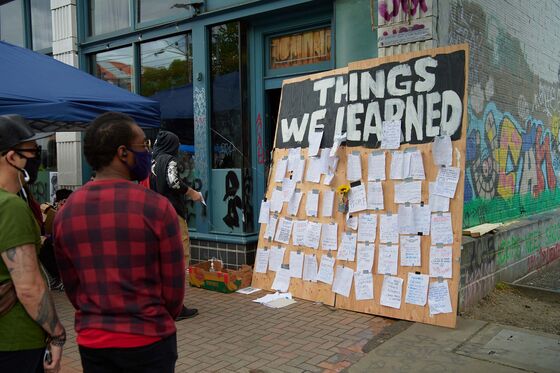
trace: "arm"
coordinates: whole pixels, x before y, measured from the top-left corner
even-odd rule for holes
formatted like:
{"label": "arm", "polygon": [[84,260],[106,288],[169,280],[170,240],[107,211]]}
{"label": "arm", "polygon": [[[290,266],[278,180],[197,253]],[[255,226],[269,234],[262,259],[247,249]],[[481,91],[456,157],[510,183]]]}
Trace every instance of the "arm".
{"label": "arm", "polygon": [[187,185],[179,175],[179,173],[176,160],[172,160],[168,163],[166,179],[169,187],[179,193],[183,193],[190,199],[196,202],[202,201],[202,195],[198,192]]}

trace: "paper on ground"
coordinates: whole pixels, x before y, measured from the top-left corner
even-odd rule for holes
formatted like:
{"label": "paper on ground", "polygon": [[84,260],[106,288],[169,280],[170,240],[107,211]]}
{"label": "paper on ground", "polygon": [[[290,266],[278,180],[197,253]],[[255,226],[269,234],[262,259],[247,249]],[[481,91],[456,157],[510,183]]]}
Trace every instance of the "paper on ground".
{"label": "paper on ground", "polygon": [[295,303],[297,302],[293,299],[278,299],[265,303],[263,303],[264,306],[277,309],[278,308],[282,308],[290,305]]}
{"label": "paper on ground", "polygon": [[266,294],[265,296],[258,298],[252,301],[254,302],[263,304],[277,299],[292,299],[292,294],[288,292],[289,293],[284,293],[276,292],[273,294]]}
{"label": "paper on ground", "polygon": [[247,288],[243,288],[236,291],[237,293],[246,294],[246,295],[255,293],[256,292],[261,291],[261,289],[257,288],[249,287],[245,287]]}

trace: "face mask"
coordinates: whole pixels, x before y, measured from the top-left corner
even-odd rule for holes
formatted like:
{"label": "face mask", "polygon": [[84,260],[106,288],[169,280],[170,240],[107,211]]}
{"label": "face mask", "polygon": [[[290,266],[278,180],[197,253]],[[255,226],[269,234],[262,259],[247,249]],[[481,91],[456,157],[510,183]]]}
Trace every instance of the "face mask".
{"label": "face mask", "polygon": [[139,152],[129,149],[128,150],[135,154],[135,162],[134,166],[128,168],[131,174],[131,180],[136,181],[141,181],[146,179],[149,175],[151,168],[151,163],[152,157],[150,152],[145,151]]}
{"label": "face mask", "polygon": [[27,160],[24,170],[27,172],[25,179],[28,184],[32,184],[37,180],[38,174],[39,169],[41,164],[41,160],[38,158],[26,158]]}

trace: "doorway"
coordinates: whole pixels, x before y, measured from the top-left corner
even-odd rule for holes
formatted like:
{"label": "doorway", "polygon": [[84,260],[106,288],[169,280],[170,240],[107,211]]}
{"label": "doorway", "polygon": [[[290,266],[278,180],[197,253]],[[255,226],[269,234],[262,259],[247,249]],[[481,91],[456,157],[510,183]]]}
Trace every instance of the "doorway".
{"label": "doorway", "polygon": [[[265,170],[264,175],[268,175],[270,168],[272,164],[271,153],[274,148],[274,142],[278,115],[281,95],[281,87],[276,89],[269,89],[265,91],[265,100],[264,133]],[[267,186],[267,181],[265,178],[265,191]]]}

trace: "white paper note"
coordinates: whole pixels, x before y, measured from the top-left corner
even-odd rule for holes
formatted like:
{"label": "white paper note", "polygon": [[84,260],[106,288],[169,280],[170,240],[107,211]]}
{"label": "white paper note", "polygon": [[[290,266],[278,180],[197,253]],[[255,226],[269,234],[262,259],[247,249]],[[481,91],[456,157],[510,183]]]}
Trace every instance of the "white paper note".
{"label": "white paper note", "polygon": [[291,251],[290,254],[289,266],[291,274],[290,275],[294,278],[302,278],[303,265],[304,261],[304,253],[301,251]]}
{"label": "white paper note", "polygon": [[346,227],[349,229],[355,230],[358,229],[358,218],[356,214],[352,214],[348,213],[347,215],[346,213]]}
{"label": "white paper note", "polygon": [[267,224],[269,220],[270,210],[270,202],[268,201],[264,201],[264,199],[261,203],[261,206],[259,214],[259,218],[258,222],[261,224]]}
{"label": "white paper note", "polygon": [[404,153],[401,151],[393,151],[391,153],[390,176],[390,178],[396,180],[400,180],[404,179]]}
{"label": "white paper note", "polygon": [[287,178],[284,178],[282,182],[283,201],[285,202],[289,202],[294,193],[296,188],[296,184],[295,180]]}
{"label": "white paper note", "polygon": [[323,181],[324,186],[325,185],[330,185],[336,173],[337,168],[339,159],[338,157],[330,157],[329,160],[329,164],[328,171]]}
{"label": "white paper note", "polygon": [[304,170],[305,172],[306,159],[302,156],[301,156],[296,164],[291,178],[297,182],[301,182],[303,180]]}
{"label": "white paper note", "polygon": [[306,215],[309,216],[317,217],[318,215],[319,192],[319,190],[313,189],[315,190],[311,190],[306,193]]}
{"label": "white paper note", "polygon": [[309,281],[316,282],[317,280],[317,273],[318,269],[317,258],[315,254],[306,254],[304,260],[303,280],[305,281]]}
{"label": "white paper note", "polygon": [[378,210],[376,209],[383,210],[384,208],[384,197],[382,183],[380,182],[368,182],[367,197],[367,209]]}
{"label": "white paper note", "polygon": [[380,219],[379,223],[380,231],[380,242],[385,243],[389,242],[394,243],[398,243],[398,214],[390,214],[392,215],[384,214],[380,214]]}
{"label": "white paper note", "polygon": [[289,244],[290,239],[293,225],[293,220],[290,218],[281,217],[279,220],[278,226],[275,237],[275,241],[280,242],[285,244]]}
{"label": "white paper note", "polygon": [[306,228],[304,242],[304,246],[310,247],[316,249],[318,249],[321,232],[322,223],[312,222],[308,222]]}
{"label": "white paper note", "polygon": [[361,272],[365,270],[372,272],[373,268],[375,252],[375,245],[371,242],[359,242],[357,245],[357,262],[356,271]]}
{"label": "white paper note", "polygon": [[428,300],[430,312],[433,315],[443,313],[448,313],[452,312],[451,301],[449,291],[448,282],[449,281],[445,280],[441,282],[434,282],[430,283],[429,288],[429,296]]}
{"label": "white paper note", "polygon": [[422,155],[421,151],[417,150],[411,153],[408,178],[410,177],[416,180],[425,180],[425,175]]}
{"label": "white paper note", "polygon": [[362,176],[362,172],[361,159],[360,152],[354,151],[348,154],[347,163],[347,178],[350,182],[361,180]]}
{"label": "white paper note", "polygon": [[273,189],[272,196],[270,202],[270,210],[273,212],[281,212],[281,211],[283,207],[283,203],[284,199],[282,189],[278,187]]}
{"label": "white paper note", "polygon": [[360,183],[361,184],[351,187],[348,195],[349,205],[349,213],[352,213],[365,210],[367,209],[367,201],[366,194],[365,185]]}
{"label": "white paper note", "polygon": [[429,205],[413,205],[414,218],[416,225],[416,234],[421,233],[424,235],[429,235],[430,231],[431,215],[431,210]]}
{"label": "white paper note", "polygon": [[412,205],[399,205],[398,210],[398,220],[399,234],[417,234],[416,227],[416,223],[414,219],[413,209]]}
{"label": "white paper note", "polygon": [[329,154],[330,152],[330,148],[323,148],[325,149],[321,149],[319,163],[320,170],[321,174],[327,174],[329,169],[330,162],[330,158]]}
{"label": "white paper note", "polygon": [[334,202],[334,194],[335,194],[333,190],[326,190],[324,191],[323,192],[322,198],[322,202],[321,215],[324,217],[332,217]]}
{"label": "white paper note", "polygon": [[332,284],[333,280],[333,275],[335,260],[334,258],[327,255],[322,255],[320,262],[319,269],[317,275],[317,281],[323,282],[328,284]]}
{"label": "white paper note", "polygon": [[377,224],[377,214],[360,214],[358,218],[358,241],[363,242],[363,241],[374,242],[376,238]]}
{"label": "white paper note", "polygon": [[421,240],[420,236],[400,236],[400,246],[401,250],[400,261],[401,266],[421,266]]}
{"label": "white paper note", "polygon": [[357,233],[346,232],[342,235],[342,239],[340,249],[337,258],[339,260],[354,261],[355,257],[357,238]]}
{"label": "white paper note", "polygon": [[413,181],[409,182],[405,181],[400,183],[395,183],[395,188],[394,199],[395,203],[421,203],[421,191],[422,181]]}
{"label": "white paper note", "polygon": [[291,276],[290,277],[291,272],[290,269],[282,268],[280,268],[276,273],[276,275],[272,285],[271,288],[277,290],[281,292],[287,292],[289,288]]}
{"label": "white paper note", "polygon": [[270,250],[266,248],[258,248],[256,253],[255,260],[255,264],[254,271],[257,273],[266,273],[267,271],[269,259]]}
{"label": "white paper note", "polygon": [[368,154],[368,181],[378,181],[386,179],[385,166],[386,168],[386,159],[385,152],[373,152]]}
{"label": "white paper note", "polygon": [[305,241],[305,235],[307,227],[308,222],[305,220],[298,220],[294,221],[293,229],[292,240],[293,245],[300,246],[304,245]]}
{"label": "white paper note", "polygon": [[274,237],[278,220],[278,217],[276,213],[275,215],[271,215],[264,234],[264,238],[267,239],[271,239],[271,241]]}
{"label": "white paper note", "polygon": [[430,246],[429,269],[429,273],[431,277],[435,277],[452,278],[452,246],[444,246],[440,247],[434,246]]}
{"label": "white paper note", "polygon": [[301,147],[296,147],[298,148],[290,148],[288,152],[288,160],[287,171],[289,172],[293,172],[296,168],[301,156]]}
{"label": "white paper note", "polygon": [[412,304],[420,306],[425,306],[427,300],[428,290],[429,276],[420,274],[410,273],[409,271],[408,276],[407,287],[405,299],[405,303]]}
{"label": "white paper note", "polygon": [[323,135],[323,131],[318,132],[312,131],[310,129],[308,136],[309,147],[308,150],[308,157],[316,156],[318,153]]}
{"label": "white paper note", "polygon": [[431,215],[431,240],[432,244],[453,244],[453,231],[452,226],[451,213],[436,213]]}
{"label": "white paper note", "polygon": [[321,174],[321,159],[318,157],[312,157],[310,158],[309,159],[309,165],[306,172],[305,181],[309,182],[318,183],[320,182]]}
{"label": "white paper note", "polygon": [[363,271],[357,271],[354,275],[355,300],[369,300],[374,298],[373,276],[371,272],[364,273]]}
{"label": "white paper note", "polygon": [[387,274],[396,275],[398,270],[398,245],[394,245],[389,246],[382,244],[379,245],[378,268],[377,274]]}
{"label": "white paper note", "polygon": [[449,211],[449,198],[441,196],[434,194],[436,182],[429,182],[429,202],[432,213],[438,211],[444,212]]}
{"label": "white paper note", "polygon": [[338,149],[343,141],[346,141],[347,136],[346,133],[343,134],[335,136],[334,140],[333,141],[333,145],[331,149],[330,150],[330,156],[333,157],[335,156]]}
{"label": "white paper note", "polygon": [[347,297],[349,297],[350,292],[354,275],[354,271],[350,268],[341,266],[337,266],[332,287],[332,291],[337,294]]}
{"label": "white paper note", "polygon": [[403,279],[399,277],[385,276],[383,280],[380,303],[382,305],[398,309],[400,309],[402,298],[402,291]]}
{"label": "white paper note", "polygon": [[300,207],[301,201],[303,194],[300,189],[295,189],[294,193],[293,193],[288,205],[287,213],[290,215],[295,216],[297,215]]}
{"label": "white paper note", "polygon": [[276,161],[275,180],[275,182],[282,182],[285,176],[287,168],[288,162],[288,157],[284,157]]}
{"label": "white paper note", "polygon": [[270,248],[269,261],[269,270],[274,272],[278,271],[283,263],[283,260],[285,251],[285,247],[274,246]]}
{"label": "white paper note", "polygon": [[397,120],[390,121],[383,121],[382,125],[381,148],[386,149],[398,149],[400,145],[401,133],[401,121]]}
{"label": "white paper note", "polygon": [[434,194],[450,198],[454,198],[455,193],[457,185],[460,175],[460,169],[456,167],[443,167],[439,169],[439,170],[434,191]]}
{"label": "white paper note", "polygon": [[432,149],[433,161],[436,166],[452,166],[452,144],[450,136],[436,136],[432,145]]}
{"label": "white paper note", "polygon": [[324,223],[322,228],[321,237],[321,250],[331,250],[336,251],[338,244],[338,223]]}

